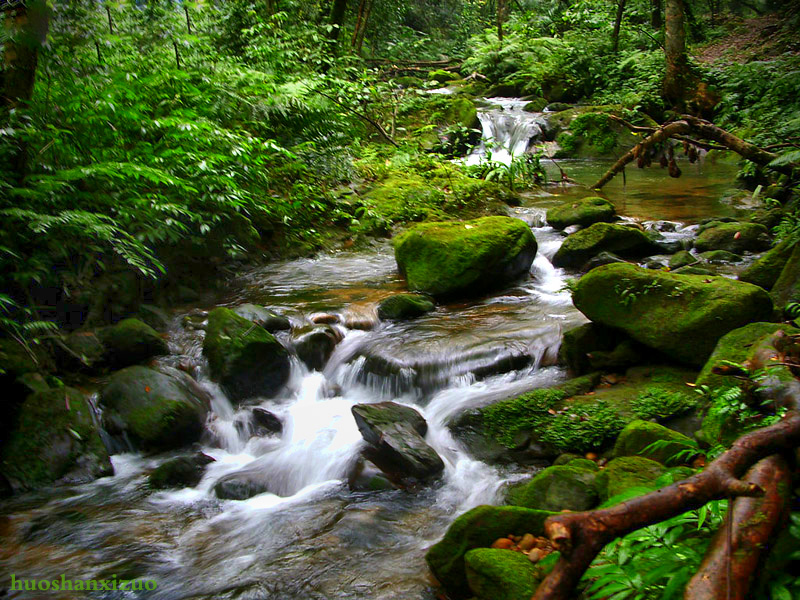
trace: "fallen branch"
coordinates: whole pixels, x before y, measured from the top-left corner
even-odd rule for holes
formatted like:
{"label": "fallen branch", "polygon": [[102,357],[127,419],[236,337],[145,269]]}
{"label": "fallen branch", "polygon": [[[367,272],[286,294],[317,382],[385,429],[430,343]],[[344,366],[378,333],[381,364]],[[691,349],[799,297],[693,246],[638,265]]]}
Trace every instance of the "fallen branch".
{"label": "fallen branch", "polygon": [[684,598],[694,600],[714,600],[720,598],[731,600],[746,600],[749,596],[750,585],[763,553],[768,547],[768,541],[786,518],[791,487],[791,471],[785,460],[779,455],[773,455],[760,461],[745,474],[744,480],[754,484],[765,490],[765,495],[760,498],[740,498],[735,501],[723,524],[715,535],[700,567],[685,589]]}
{"label": "fallen branch", "polygon": [[[656,129],[632,125],[617,117],[611,117],[616,121],[621,123],[633,131],[650,134],[641,142],[637,144],[617,161],[591,188],[600,189],[607,183],[629,163],[643,155],[653,146],[672,138],[680,139],[701,147],[730,150],[736,152],[746,159],[757,164],[790,176],[793,174],[793,165],[789,164],[769,166],[778,156],[741,139],[707,121],[684,114],[679,120],[668,123]],[[716,141],[718,145],[710,146],[704,140]]]}
{"label": "fallen branch", "polygon": [[[730,449],[713,461],[701,472],[685,480],[606,509],[556,515],[548,518],[544,526],[545,532],[561,555],[553,570],[539,586],[532,600],[569,600],[582,576],[599,552],[611,541],[648,525],[660,522],[704,505],[710,501],[732,497],[764,497],[766,492],[760,483],[742,480],[743,475],[758,462],[773,455],[792,452],[800,443],[800,382],[777,371],[786,367],[777,366],[768,370],[766,382],[771,397],[779,405],[788,409],[786,415],[777,423],[741,436]],[[781,355],[781,348],[794,341],[780,330],[754,349],[751,367],[757,369],[766,367]]]}

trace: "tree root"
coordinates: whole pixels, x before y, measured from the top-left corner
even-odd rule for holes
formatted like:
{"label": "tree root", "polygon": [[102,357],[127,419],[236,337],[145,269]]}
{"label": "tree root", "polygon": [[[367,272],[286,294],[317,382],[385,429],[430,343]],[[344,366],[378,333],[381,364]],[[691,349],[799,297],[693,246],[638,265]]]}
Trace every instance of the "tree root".
{"label": "tree root", "polygon": [[[633,531],[700,507],[712,500],[737,497],[760,498],[756,501],[740,501],[741,511],[762,510],[775,504],[774,485],[768,481],[774,477],[776,485],[783,481],[781,473],[787,469],[781,458],[768,458],[783,454],[790,455],[800,443],[800,383],[792,376],[787,367],[774,364],[791,338],[779,330],[756,349],[751,360],[751,369],[762,369],[769,366],[765,383],[772,400],[789,410],[778,423],[743,435],[724,453],[712,462],[701,472],[685,480],[606,509],[561,514],[547,518],[544,527],[547,535],[562,555],[553,570],[540,584],[531,600],[568,600],[584,573],[599,552],[610,542]],[[737,576],[749,578],[752,572],[749,562],[736,565]],[[766,519],[772,523],[768,532],[773,530],[777,518],[772,516]],[[734,515],[734,524],[741,523],[740,512]],[[687,599],[695,600],[696,596],[686,595]],[[772,515],[778,508],[769,508]],[[746,597],[747,588],[740,592]],[[763,460],[764,465],[753,467]]]}

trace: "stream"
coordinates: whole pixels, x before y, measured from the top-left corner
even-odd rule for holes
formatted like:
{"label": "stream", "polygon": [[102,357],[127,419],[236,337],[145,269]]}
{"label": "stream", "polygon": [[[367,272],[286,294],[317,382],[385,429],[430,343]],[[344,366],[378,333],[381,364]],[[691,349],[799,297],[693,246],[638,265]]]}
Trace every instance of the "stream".
{"label": "stream", "polygon": [[[503,485],[531,472],[519,467],[494,467],[472,459],[446,427],[447,420],[464,410],[562,381],[567,376],[555,363],[561,332],[585,321],[564,289],[567,274],[549,262],[564,237],[544,222],[547,207],[587,194],[581,186],[559,185],[525,195],[521,206],[509,210],[530,225],[540,246],[529,279],[478,300],[440,305],[434,312],[408,322],[378,322],[374,308],[379,300],[404,288],[389,244],[369,253],[343,253],[275,263],[242,275],[220,304],[258,303],[276,309],[301,327],[317,312],[341,314],[343,339],[320,373],[293,362],[290,382],[279,396],[259,404],[280,417],[285,427],[280,437],[253,437],[240,425],[245,411],[235,409],[209,377],[201,352],[203,332],[184,329],[181,319],[193,306],[175,312],[170,330],[171,364],[184,360],[196,365],[194,375],[213,395],[213,415],[201,450],[215,459],[196,488],[154,493],[146,485],[147,473],[170,456],[114,455],[115,475],[87,484],[28,493],[0,504],[0,598],[203,599],[382,599],[433,600],[437,596],[424,561],[425,550],[439,539],[455,517],[476,505],[498,502]],[[445,460],[445,472],[438,482],[409,491],[351,492],[346,479],[365,445],[350,411],[354,404],[390,400],[415,407],[430,424],[426,440]],[[738,213],[731,187],[735,166],[683,164],[684,177],[673,181],[659,169],[629,169],[625,185],[619,177],[603,190],[624,216],[644,221],[669,221],[665,236],[687,238],[698,219]],[[541,115],[522,113],[520,101],[500,99],[480,113],[485,139],[481,153],[494,141],[495,160],[524,150],[540,132]],[[11,578],[56,578],[63,573],[74,579],[151,578],[159,584],[155,591],[113,591],[46,594],[6,591]],[[244,501],[218,500],[211,489],[217,478],[245,467],[265,472],[281,494],[264,493]],[[557,161],[578,183],[591,184],[608,167],[609,161]],[[548,172],[557,181],[558,168],[545,160]]]}

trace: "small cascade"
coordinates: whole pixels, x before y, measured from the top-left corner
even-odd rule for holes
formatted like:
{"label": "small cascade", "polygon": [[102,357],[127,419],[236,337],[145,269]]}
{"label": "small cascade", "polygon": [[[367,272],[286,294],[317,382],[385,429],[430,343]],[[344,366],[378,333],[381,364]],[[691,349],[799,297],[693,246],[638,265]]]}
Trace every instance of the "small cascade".
{"label": "small cascade", "polygon": [[510,164],[513,157],[519,156],[526,152],[532,143],[541,140],[546,122],[542,113],[533,113],[522,110],[527,101],[511,98],[489,98],[490,106],[479,110],[478,115],[482,129],[482,138],[480,144],[466,159],[467,164],[476,164],[487,158],[490,153],[492,161]]}

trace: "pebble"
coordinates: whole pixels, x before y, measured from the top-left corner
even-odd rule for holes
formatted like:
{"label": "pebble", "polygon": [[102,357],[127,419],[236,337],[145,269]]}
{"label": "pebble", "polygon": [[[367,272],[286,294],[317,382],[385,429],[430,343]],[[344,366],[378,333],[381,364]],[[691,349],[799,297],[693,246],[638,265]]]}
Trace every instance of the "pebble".
{"label": "pebble", "polygon": [[498,549],[511,549],[514,545],[513,539],[505,538],[498,538],[491,546],[491,548]]}
{"label": "pebble", "polygon": [[531,533],[526,533],[519,542],[519,547],[524,551],[528,551],[532,549],[535,545],[536,541],[535,537]]}
{"label": "pebble", "polygon": [[543,550],[538,548],[534,548],[527,555],[530,561],[535,563],[540,561],[547,553]]}

